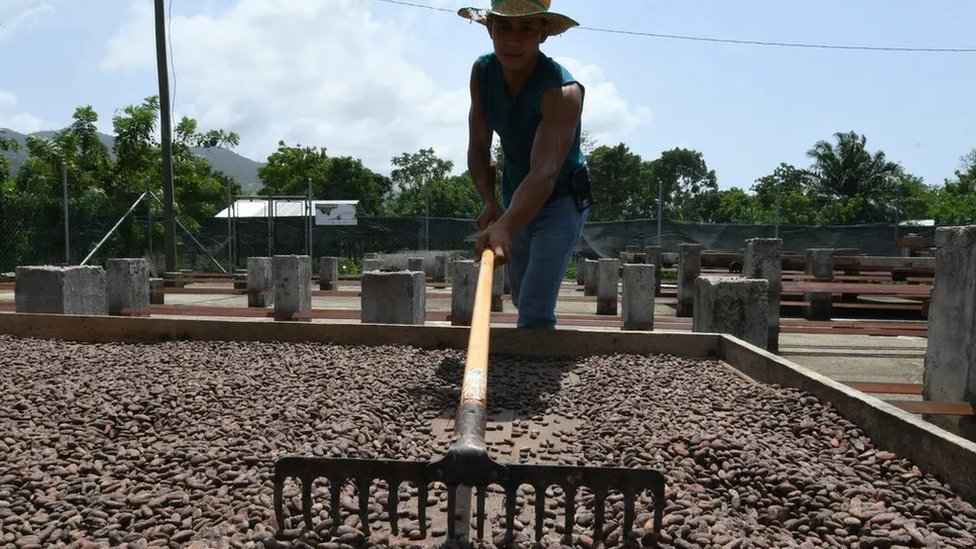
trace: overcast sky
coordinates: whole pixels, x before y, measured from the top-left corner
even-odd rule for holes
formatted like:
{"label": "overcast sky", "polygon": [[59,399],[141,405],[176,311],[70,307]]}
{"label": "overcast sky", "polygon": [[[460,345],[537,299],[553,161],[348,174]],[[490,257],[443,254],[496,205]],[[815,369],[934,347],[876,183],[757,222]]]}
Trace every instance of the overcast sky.
{"label": "overcast sky", "polygon": [[[575,29],[544,44],[543,51],[565,64],[587,88],[583,125],[601,145],[624,143],[647,160],[674,146],[701,150],[723,187],[748,187],[783,161],[807,167],[806,152],[816,141],[850,129],[867,135],[870,149],[879,149],[930,184],[940,183],[959,167],[959,158],[976,146],[976,53],[910,53],[782,48],[684,41]],[[359,156],[371,169],[388,174],[392,156],[428,147],[454,161],[457,173],[465,169],[467,85],[472,60],[491,46],[485,30],[450,13],[461,7],[487,5],[489,0],[411,0],[434,10],[370,0],[171,0],[171,31],[175,114],[197,118],[202,129],[221,128],[241,134],[239,153],[263,162],[278,142],[326,147],[330,154]],[[108,134],[115,111],[157,93],[152,0],[0,0],[0,126],[23,132],[64,127],[77,106],[92,105],[101,116],[100,128]],[[855,45],[976,48],[976,3],[972,0],[822,0],[818,1],[748,0],[553,0],[554,8],[593,28],[754,40]]]}

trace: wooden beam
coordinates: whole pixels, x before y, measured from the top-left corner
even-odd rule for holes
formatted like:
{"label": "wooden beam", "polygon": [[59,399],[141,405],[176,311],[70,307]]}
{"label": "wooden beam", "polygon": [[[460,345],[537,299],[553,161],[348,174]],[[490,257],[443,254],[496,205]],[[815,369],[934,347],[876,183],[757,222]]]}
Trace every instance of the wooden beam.
{"label": "wooden beam", "polygon": [[886,394],[915,395],[922,395],[924,387],[920,384],[902,383],[861,382],[851,381],[846,381],[842,383],[865,393]]}
{"label": "wooden beam", "polygon": [[976,416],[976,405],[964,402],[938,402],[922,401],[890,400],[888,403],[910,413],[928,415],[969,416]]}

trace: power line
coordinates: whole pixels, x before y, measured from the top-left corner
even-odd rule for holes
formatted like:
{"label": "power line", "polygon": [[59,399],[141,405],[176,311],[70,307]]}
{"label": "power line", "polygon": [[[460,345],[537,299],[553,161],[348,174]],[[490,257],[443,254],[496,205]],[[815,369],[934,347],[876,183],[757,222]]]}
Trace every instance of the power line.
{"label": "power line", "polygon": [[[857,51],[890,52],[930,53],[976,53],[976,48],[922,47],[827,44],[754,40],[722,38],[622,30],[596,27],[580,26],[579,29],[594,32],[664,39],[735,45],[747,45],[769,47]],[[372,0],[379,2],[454,14],[453,10],[409,2],[402,0]]]}
{"label": "power line", "polygon": [[[802,43],[716,38],[620,30],[581,26],[580,29],[608,33],[678,40],[705,42],[726,44],[813,49],[820,49],[866,51],[903,52],[932,53],[976,53],[976,48],[915,47],[901,46],[842,45],[833,44]],[[381,1],[393,1],[391,0],[377,0]]]}

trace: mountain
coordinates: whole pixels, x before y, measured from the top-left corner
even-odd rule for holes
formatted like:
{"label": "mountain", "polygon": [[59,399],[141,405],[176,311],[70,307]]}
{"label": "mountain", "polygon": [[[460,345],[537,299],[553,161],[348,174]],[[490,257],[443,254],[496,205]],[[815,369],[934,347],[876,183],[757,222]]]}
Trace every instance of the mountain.
{"label": "mountain", "polygon": [[[262,187],[257,171],[263,164],[250,159],[224,148],[204,149],[193,147],[192,151],[206,159],[214,170],[219,171],[233,178],[242,188],[242,195],[254,195]],[[27,135],[18,133],[11,130],[0,128],[0,136],[10,138],[22,145],[18,152],[1,152],[11,161],[12,173],[16,174],[20,167],[27,160],[26,141],[27,137],[35,137],[47,139],[51,138],[56,132],[52,131],[41,131]],[[114,137],[99,132],[98,137],[108,148],[113,157]]]}

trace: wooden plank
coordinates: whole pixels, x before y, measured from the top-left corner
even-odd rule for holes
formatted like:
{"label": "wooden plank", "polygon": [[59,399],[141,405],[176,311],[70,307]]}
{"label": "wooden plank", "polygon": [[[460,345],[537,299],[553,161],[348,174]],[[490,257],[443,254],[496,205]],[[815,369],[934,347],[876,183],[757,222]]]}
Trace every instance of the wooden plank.
{"label": "wooden plank", "polygon": [[[465,349],[469,332],[468,327],[351,324],[230,320],[146,318],[99,316],[22,314],[0,314],[0,333],[21,337],[53,338],[90,342],[152,342],[182,340],[217,341],[316,342],[343,345],[406,345],[429,349]],[[565,329],[542,331],[493,326],[491,330],[491,353],[535,357],[584,357],[618,353],[667,354],[692,358],[719,358],[721,336],[714,334],[697,334],[677,332],[573,331],[568,335]]]}
{"label": "wooden plank", "polygon": [[903,383],[858,382],[854,381],[846,381],[842,383],[865,393],[886,394],[917,395],[922,395],[923,391],[923,387],[921,384]]}
{"label": "wooden plank", "polygon": [[[833,308],[860,310],[904,311],[922,311],[924,308],[924,302],[906,303],[886,303],[874,302],[870,303],[864,302],[845,302],[841,301],[832,303]],[[781,308],[796,308],[808,306],[810,302],[802,301],[781,301]]]}
{"label": "wooden plank", "polygon": [[783,284],[783,294],[823,293],[840,294],[854,294],[920,297],[927,298],[931,296],[932,287],[923,285],[891,284],[864,284],[837,282],[791,282]]}
{"label": "wooden plank", "polygon": [[936,402],[924,401],[890,400],[888,403],[910,413],[928,415],[969,416],[976,416],[976,405],[964,402]]}

